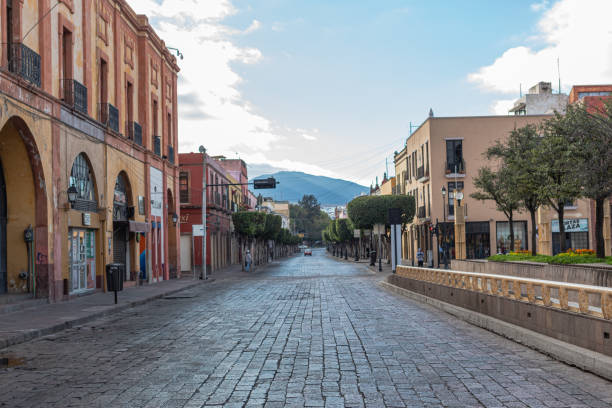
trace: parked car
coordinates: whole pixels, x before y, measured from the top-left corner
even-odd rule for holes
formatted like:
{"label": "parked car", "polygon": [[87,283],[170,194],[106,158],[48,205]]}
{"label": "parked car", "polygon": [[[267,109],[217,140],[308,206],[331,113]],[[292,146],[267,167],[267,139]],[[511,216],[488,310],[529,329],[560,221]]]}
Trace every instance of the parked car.
{"label": "parked car", "polygon": [[304,256],[312,256],[312,249],[308,248],[304,250]]}

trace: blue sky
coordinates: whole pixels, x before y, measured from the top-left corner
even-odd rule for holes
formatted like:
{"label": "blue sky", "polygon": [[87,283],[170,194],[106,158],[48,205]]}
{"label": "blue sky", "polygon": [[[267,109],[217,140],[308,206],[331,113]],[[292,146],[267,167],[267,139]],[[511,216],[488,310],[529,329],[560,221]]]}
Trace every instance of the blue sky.
{"label": "blue sky", "polygon": [[[518,96],[520,83],[524,90],[541,80],[557,82],[556,57],[560,57],[563,88],[566,92],[573,83],[611,82],[612,76],[612,33],[607,22],[612,2],[607,0],[513,1],[389,1],[187,0],[162,0],[133,0],[135,10],[148,14],[157,31],[169,46],[178,46],[184,54],[179,91],[179,151],[196,151],[199,144],[204,144],[211,154],[238,155],[251,164],[251,174],[274,168],[296,170],[342,178],[366,184],[384,173],[386,157],[392,170],[392,152],[401,149],[411,123],[421,124],[431,107],[437,116],[482,115],[505,112],[509,103]],[[599,44],[584,46],[585,38],[603,38]],[[577,58],[587,59],[598,67],[589,67],[576,63]]]}

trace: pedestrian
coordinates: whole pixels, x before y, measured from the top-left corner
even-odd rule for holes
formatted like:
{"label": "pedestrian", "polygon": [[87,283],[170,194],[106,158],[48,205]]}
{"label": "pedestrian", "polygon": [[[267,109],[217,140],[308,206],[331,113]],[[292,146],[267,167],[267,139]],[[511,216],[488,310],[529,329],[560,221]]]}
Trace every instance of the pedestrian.
{"label": "pedestrian", "polygon": [[252,257],[249,249],[246,251],[245,262],[245,268],[246,272],[249,272],[250,270],[251,265],[252,261]]}
{"label": "pedestrian", "polygon": [[424,258],[424,254],[420,247],[419,249],[418,247],[417,255],[416,253],[418,263],[418,267],[423,267]]}

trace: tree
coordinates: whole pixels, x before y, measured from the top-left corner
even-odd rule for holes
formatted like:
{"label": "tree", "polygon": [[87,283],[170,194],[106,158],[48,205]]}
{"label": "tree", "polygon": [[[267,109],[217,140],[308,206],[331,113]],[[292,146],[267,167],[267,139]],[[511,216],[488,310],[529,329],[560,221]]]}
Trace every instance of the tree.
{"label": "tree", "polygon": [[514,213],[519,207],[519,200],[516,194],[516,180],[510,168],[503,164],[496,172],[487,167],[483,167],[479,169],[477,177],[473,180],[475,188],[480,190],[470,195],[474,199],[482,201],[491,200],[495,202],[497,210],[503,212],[509,221],[511,245],[511,250],[514,250],[515,236],[514,238],[513,217]]}
{"label": "tree", "polygon": [[362,229],[371,229],[374,224],[380,224],[389,225],[388,212],[389,208],[399,208],[401,211],[403,225],[407,224],[414,218],[415,212],[415,206],[414,197],[405,195],[384,195],[382,196],[363,196],[357,197],[347,204],[347,209],[348,215],[355,228]]}
{"label": "tree", "polygon": [[[564,116],[556,112],[554,117],[545,121],[542,126],[543,135],[538,152],[538,159],[540,166],[540,172],[543,177],[543,182],[540,188],[540,197],[557,212],[559,226],[560,246],[560,252],[566,252],[564,217],[565,206],[581,197],[582,191],[580,176],[580,159],[579,146],[573,140],[577,131],[573,115]],[[570,105],[569,109],[570,113],[573,109]]]}
{"label": "tree", "polygon": [[290,215],[290,219],[295,231],[304,233],[305,238],[311,241],[317,240],[321,235],[322,232],[331,220],[325,212],[321,211],[319,203],[314,195],[304,195],[297,205],[291,203],[289,207]]}
{"label": "tree", "polygon": [[527,125],[523,127],[513,130],[505,143],[499,141],[487,150],[486,154],[489,159],[493,157],[502,160],[503,164],[509,168],[515,179],[515,192],[519,201],[519,207],[526,210],[530,213],[531,227],[532,255],[536,256],[536,230],[536,214],[539,207],[545,203],[540,193],[541,187],[545,181],[539,163],[538,155],[541,139],[537,131],[537,127],[533,125]]}
{"label": "tree", "polygon": [[582,190],[582,195],[595,201],[595,223],[596,257],[605,258],[605,245],[603,233],[604,221],[604,204],[606,199],[612,195],[612,100],[608,99],[600,104],[582,105],[572,105],[568,107],[564,120],[567,124],[566,128],[566,136],[574,147],[575,167]]}

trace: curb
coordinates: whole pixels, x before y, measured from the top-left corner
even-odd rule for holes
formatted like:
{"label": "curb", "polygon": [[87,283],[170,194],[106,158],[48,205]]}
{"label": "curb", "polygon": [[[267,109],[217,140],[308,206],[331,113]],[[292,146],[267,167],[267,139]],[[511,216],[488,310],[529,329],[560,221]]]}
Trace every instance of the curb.
{"label": "curb", "polygon": [[198,280],[183,287],[173,289],[142,299],[132,301],[119,305],[112,305],[109,309],[93,313],[86,316],[70,320],[44,328],[31,330],[11,336],[10,338],[0,340],[0,350],[11,346],[23,343],[70,328],[81,325],[85,323],[99,318],[108,316],[112,313],[123,311],[175,293],[192,288],[201,284],[215,280],[203,281]]}
{"label": "curb", "polygon": [[495,333],[547,355],[557,360],[567,364],[595,374],[608,380],[612,380],[612,357],[564,342],[500,320],[483,314],[452,305],[448,303],[422,295],[394,285],[381,280],[378,285],[387,290],[419,302],[425,303],[467,322],[471,324]]}

